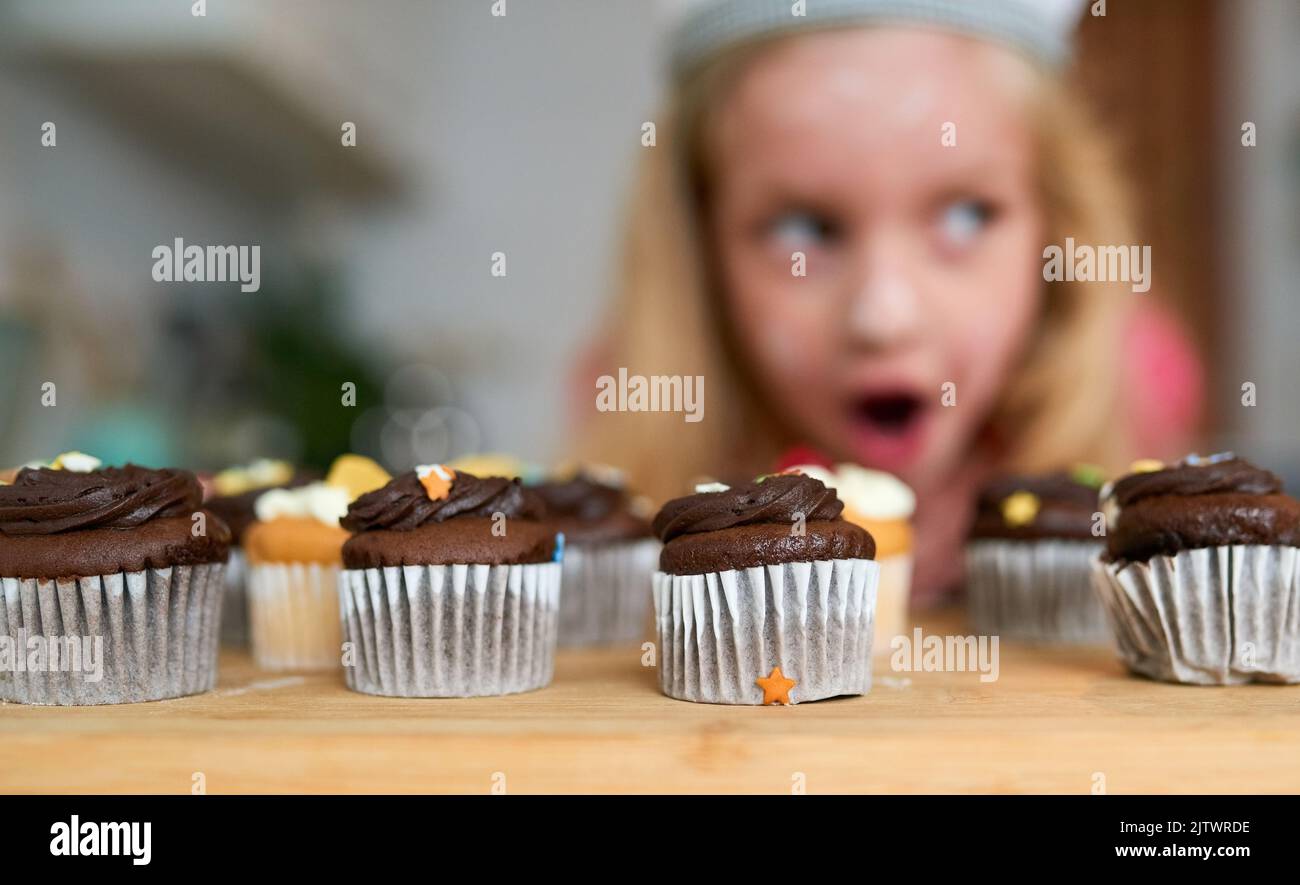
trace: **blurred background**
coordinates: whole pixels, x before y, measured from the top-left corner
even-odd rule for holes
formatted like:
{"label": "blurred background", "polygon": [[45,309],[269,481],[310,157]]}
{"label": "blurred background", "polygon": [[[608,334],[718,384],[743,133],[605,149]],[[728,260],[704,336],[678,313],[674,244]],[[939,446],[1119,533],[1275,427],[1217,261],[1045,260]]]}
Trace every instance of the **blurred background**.
{"label": "blurred background", "polygon": [[[652,120],[662,83],[662,34],[681,0],[509,0],[505,18],[491,15],[491,0],[211,0],[198,18],[189,0],[7,0],[0,12],[0,462],[14,464],[76,448],[107,460],[210,468],[276,455],[321,468],[346,449],[376,456],[394,470],[481,450],[506,450],[541,462],[561,458],[571,412],[571,367],[595,329],[611,291],[620,221],[645,120]],[[1077,72],[1123,144],[1162,289],[1203,352],[1207,368],[1206,449],[1233,448],[1300,480],[1300,51],[1300,5],[1290,0],[1111,0],[1105,18],[1083,18]],[[235,283],[155,283],[151,250],[178,237],[189,243],[261,245],[261,290],[242,294]],[[1257,384],[1260,406],[1240,407],[1242,382]],[[1257,125],[1258,147],[1241,146],[1242,121]],[[356,384],[356,408],[340,405],[344,382]],[[356,123],[356,147],[341,146],[343,123]],[[55,382],[56,406],[42,405],[43,383]],[[506,255],[506,276],[493,276],[493,253]],[[55,123],[55,145],[42,145],[44,123]]]}

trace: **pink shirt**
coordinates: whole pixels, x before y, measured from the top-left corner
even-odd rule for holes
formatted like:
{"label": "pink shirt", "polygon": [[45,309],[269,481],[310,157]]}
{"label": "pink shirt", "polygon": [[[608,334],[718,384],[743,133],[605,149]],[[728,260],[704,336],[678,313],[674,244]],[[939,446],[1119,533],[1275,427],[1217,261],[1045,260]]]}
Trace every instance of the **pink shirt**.
{"label": "pink shirt", "polygon": [[1123,344],[1128,396],[1126,404],[1128,423],[1136,449],[1142,456],[1173,460],[1186,454],[1193,444],[1202,413],[1204,392],[1204,374],[1200,359],[1180,322],[1157,302],[1143,299],[1129,318]]}

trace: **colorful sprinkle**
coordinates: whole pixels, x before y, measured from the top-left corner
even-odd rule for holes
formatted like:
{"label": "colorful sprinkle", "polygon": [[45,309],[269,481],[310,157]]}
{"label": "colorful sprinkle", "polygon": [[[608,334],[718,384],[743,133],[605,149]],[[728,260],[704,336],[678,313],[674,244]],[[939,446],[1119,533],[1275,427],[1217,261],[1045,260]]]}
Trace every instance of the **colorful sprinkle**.
{"label": "colorful sprinkle", "polygon": [[1027,491],[1018,491],[1004,498],[1001,509],[1004,520],[1008,526],[1019,527],[1031,524],[1036,517],[1040,509],[1040,499],[1032,493]]}
{"label": "colorful sprinkle", "polygon": [[1132,462],[1129,469],[1131,473],[1143,473],[1156,472],[1165,469],[1165,464],[1157,459],[1141,459],[1136,461]]}
{"label": "colorful sprinkle", "polygon": [[694,488],[695,492],[699,494],[715,493],[728,491],[731,488],[725,484],[717,482],[698,483]]}
{"label": "colorful sprinkle", "polygon": [[1189,455],[1184,458],[1182,463],[1189,466],[1205,466],[1215,464],[1234,459],[1236,456],[1234,452],[1224,452],[1216,453],[1212,455],[1203,457],[1194,453]]}
{"label": "colorful sprinkle", "polygon": [[553,557],[553,562],[563,562],[565,547],[565,535],[561,532],[557,532],[555,538],[556,542],[555,551]]}
{"label": "colorful sprinkle", "polygon": [[455,477],[455,472],[449,468],[439,464],[425,465],[416,467],[416,473],[429,499],[435,501],[444,499],[448,497]]}
{"label": "colorful sprinkle", "polygon": [[90,472],[99,469],[102,465],[101,459],[76,451],[61,453],[50,464],[51,468],[55,469],[81,473]]}
{"label": "colorful sprinkle", "polygon": [[754,681],[764,691],[763,705],[775,704],[790,705],[792,702],[788,693],[797,685],[797,681],[784,676],[779,666],[775,666],[767,677],[759,677]]}
{"label": "colorful sprinkle", "polygon": [[1070,476],[1076,483],[1093,488],[1099,488],[1105,480],[1104,470],[1097,465],[1080,463],[1074,466]]}

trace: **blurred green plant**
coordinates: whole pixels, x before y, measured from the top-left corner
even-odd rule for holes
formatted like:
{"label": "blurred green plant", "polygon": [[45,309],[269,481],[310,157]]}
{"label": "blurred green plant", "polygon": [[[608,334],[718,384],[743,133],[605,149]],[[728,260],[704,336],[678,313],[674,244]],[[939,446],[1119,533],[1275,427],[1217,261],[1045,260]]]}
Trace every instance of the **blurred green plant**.
{"label": "blurred green plant", "polygon": [[[257,457],[291,457],[304,467],[325,470],[336,456],[352,449],[352,425],[367,405],[381,401],[385,370],[357,334],[348,328],[345,313],[347,302],[335,275],[316,268],[292,277],[278,275],[253,293],[230,292],[228,288],[198,296],[193,289],[178,291],[168,323],[170,344],[161,357],[168,371],[177,371],[167,399],[184,403],[190,418],[192,462],[213,468]],[[355,384],[355,407],[344,405],[344,383]],[[259,429],[272,422],[277,433],[245,432],[250,422]],[[285,431],[294,438],[286,445]]]}

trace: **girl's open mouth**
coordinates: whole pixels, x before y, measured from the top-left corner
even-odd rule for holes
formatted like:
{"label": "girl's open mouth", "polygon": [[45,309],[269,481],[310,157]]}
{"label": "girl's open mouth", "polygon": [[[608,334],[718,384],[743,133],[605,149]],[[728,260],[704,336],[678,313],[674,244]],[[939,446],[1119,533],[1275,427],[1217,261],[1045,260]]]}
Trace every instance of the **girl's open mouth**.
{"label": "girl's open mouth", "polygon": [[913,464],[922,453],[929,414],[929,406],[917,393],[906,390],[874,392],[857,398],[850,405],[850,422],[853,432],[853,447],[858,459],[865,464],[890,471],[902,470]]}

